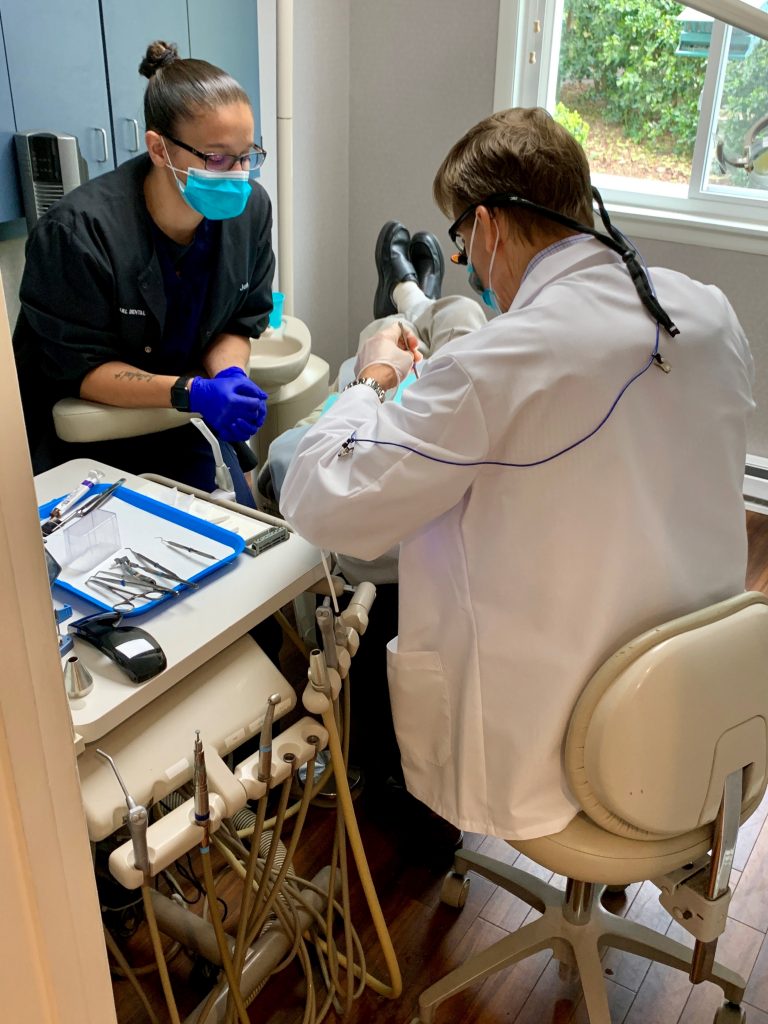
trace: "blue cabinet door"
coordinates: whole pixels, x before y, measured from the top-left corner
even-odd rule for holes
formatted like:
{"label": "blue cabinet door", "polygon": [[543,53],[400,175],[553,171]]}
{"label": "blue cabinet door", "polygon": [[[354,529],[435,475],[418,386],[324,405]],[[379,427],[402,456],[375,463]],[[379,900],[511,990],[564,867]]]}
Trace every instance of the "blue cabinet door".
{"label": "blue cabinet door", "polygon": [[[14,143],[15,122],[4,52],[0,48],[0,223],[20,218],[23,214],[18,184]],[[2,29],[0,25],[0,46],[2,46]]]}
{"label": "blue cabinet door", "polygon": [[189,43],[186,0],[130,0],[102,0],[105,39],[113,125],[116,162],[119,164],[145,151],[144,134],[143,98],[147,79],[139,75],[138,68],[149,44],[156,39],[176,44],[181,57],[189,57]]}
{"label": "blue cabinet door", "polygon": [[191,56],[206,60],[230,73],[243,87],[251,100],[255,122],[255,138],[257,142],[261,136],[259,99],[258,15],[256,0],[218,0],[214,3],[209,0],[187,0]]}
{"label": "blue cabinet door", "polygon": [[69,133],[77,137],[91,177],[114,168],[104,54],[98,0],[68,0],[64,3],[53,3],[49,0],[0,0],[11,91],[18,131],[39,130]]}

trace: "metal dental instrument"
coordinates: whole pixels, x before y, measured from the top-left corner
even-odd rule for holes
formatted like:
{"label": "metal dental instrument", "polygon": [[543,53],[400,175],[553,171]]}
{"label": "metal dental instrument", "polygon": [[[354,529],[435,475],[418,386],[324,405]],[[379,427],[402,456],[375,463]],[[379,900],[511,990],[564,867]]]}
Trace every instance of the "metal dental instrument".
{"label": "metal dental instrument", "polygon": [[271,779],[272,735],[275,707],[279,704],[281,699],[280,694],[272,694],[267,701],[267,708],[260,735],[259,746],[258,782],[269,783]]}
{"label": "metal dental instrument", "polygon": [[165,544],[173,549],[192,554],[211,560],[215,560],[217,556],[177,542],[160,537],[158,539]]}
{"label": "metal dental instrument", "polygon": [[415,353],[413,353],[408,342],[404,325],[401,320],[397,322],[400,330],[400,341],[402,341],[405,351],[411,353],[413,356],[413,360],[412,369],[415,377],[419,380],[419,374],[417,368],[417,362],[415,357]]}
{"label": "metal dental instrument", "polygon": [[86,581],[86,585],[93,589],[99,590],[119,599],[112,606],[113,610],[118,612],[125,613],[135,610],[138,606],[136,602],[142,602],[148,599],[145,594],[134,593],[101,580],[92,578]]}
{"label": "metal dental instrument", "polygon": [[125,556],[117,557],[113,562],[113,566],[117,572],[122,572],[129,581],[134,580],[147,585],[152,590],[156,590],[162,593],[172,594],[178,597],[180,593],[174,588],[164,587],[158,583],[156,579],[140,571],[142,567],[135,564]]}
{"label": "metal dental instrument", "polygon": [[111,765],[118,782],[124,793],[128,810],[127,823],[133,846],[135,868],[139,869],[147,879],[150,873],[150,866],[147,843],[148,812],[144,806],[135,802],[129,793],[114,761],[110,755],[97,748],[96,753],[107,761]]}
{"label": "metal dental instrument", "polygon": [[141,563],[145,563],[149,568],[153,569],[156,575],[174,580],[186,587],[197,590],[200,586],[196,583],[180,576],[147,556],[127,546],[126,550],[130,551],[137,560]]}
{"label": "metal dental instrument", "polygon": [[153,593],[158,596],[168,594],[178,594],[174,589],[159,584],[154,578],[129,572],[124,567],[120,567],[111,571],[107,569],[95,573],[92,578],[123,587],[130,588],[148,595]]}
{"label": "metal dental instrument", "polygon": [[103,584],[116,590],[123,590],[132,597],[142,597],[155,602],[169,593],[167,587],[150,586],[137,580],[131,580],[121,575],[103,571],[95,573],[85,582],[91,584]]}
{"label": "metal dental instrument", "polygon": [[107,502],[117,490],[121,486],[126,482],[126,478],[121,478],[103,491],[89,498],[82,504],[72,509],[55,522],[48,520],[42,527],[43,534],[47,536],[75,519],[82,518]]}

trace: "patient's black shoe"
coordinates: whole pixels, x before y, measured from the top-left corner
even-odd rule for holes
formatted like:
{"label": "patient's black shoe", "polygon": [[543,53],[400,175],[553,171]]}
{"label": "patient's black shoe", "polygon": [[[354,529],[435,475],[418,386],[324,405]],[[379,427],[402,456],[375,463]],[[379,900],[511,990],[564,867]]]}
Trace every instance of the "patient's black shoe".
{"label": "patient's black shoe", "polygon": [[377,239],[375,251],[375,260],[378,273],[378,283],[374,299],[373,310],[375,319],[396,314],[397,310],[392,300],[392,289],[403,280],[417,282],[417,274],[408,254],[411,239],[408,231],[400,222],[390,221],[383,226]]}
{"label": "patient's black shoe", "polygon": [[444,258],[438,241],[434,234],[426,231],[421,231],[414,234],[411,240],[409,248],[409,256],[416,272],[418,285],[427,297],[431,299],[440,299],[444,270]]}

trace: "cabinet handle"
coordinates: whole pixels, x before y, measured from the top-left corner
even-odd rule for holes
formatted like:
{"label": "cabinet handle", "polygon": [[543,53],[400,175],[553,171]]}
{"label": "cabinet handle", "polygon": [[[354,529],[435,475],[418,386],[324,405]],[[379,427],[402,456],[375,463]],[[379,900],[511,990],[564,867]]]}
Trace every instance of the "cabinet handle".
{"label": "cabinet handle", "polygon": [[140,138],[138,121],[135,119],[127,118],[128,123],[133,126],[134,143],[133,147],[128,147],[129,152],[138,152],[140,148]]}
{"label": "cabinet handle", "polygon": [[102,137],[103,155],[101,158],[96,158],[96,162],[106,162],[108,159],[108,147],[107,134],[105,129],[101,127],[95,127],[94,130]]}

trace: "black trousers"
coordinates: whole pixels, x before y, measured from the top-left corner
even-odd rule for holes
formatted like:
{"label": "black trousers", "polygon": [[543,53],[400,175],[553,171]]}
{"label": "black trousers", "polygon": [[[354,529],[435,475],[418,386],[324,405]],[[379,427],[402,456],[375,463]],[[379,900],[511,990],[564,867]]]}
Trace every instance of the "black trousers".
{"label": "black trousers", "polygon": [[377,584],[375,601],[371,609],[368,628],[361,638],[360,648],[352,661],[350,673],[351,701],[350,763],[362,769],[368,782],[373,785],[383,783],[390,777],[402,783],[400,753],[393,724],[386,668],[386,645],[398,632],[398,584]]}

